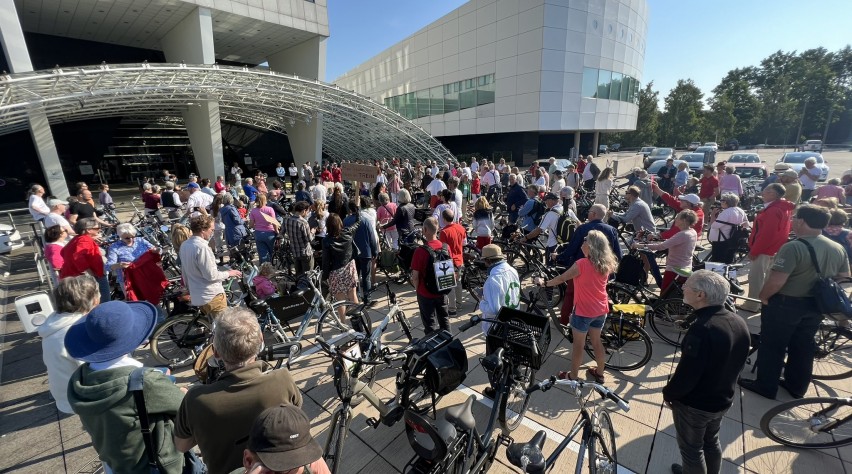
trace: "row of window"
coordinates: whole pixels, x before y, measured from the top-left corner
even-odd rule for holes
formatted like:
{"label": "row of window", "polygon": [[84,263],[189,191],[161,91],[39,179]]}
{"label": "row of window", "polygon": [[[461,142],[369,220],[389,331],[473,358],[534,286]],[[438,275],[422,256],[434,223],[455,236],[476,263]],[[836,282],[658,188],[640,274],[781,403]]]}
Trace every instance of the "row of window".
{"label": "row of window", "polygon": [[444,114],[495,102],[495,74],[489,74],[474,78],[434,87],[428,89],[385,98],[383,105],[409,119],[414,119],[427,116]]}
{"label": "row of window", "polygon": [[640,84],[638,80],[629,76],[619,73],[606,70],[589,68],[584,68],[582,87],[582,96],[588,98],[616,100],[638,104]]}

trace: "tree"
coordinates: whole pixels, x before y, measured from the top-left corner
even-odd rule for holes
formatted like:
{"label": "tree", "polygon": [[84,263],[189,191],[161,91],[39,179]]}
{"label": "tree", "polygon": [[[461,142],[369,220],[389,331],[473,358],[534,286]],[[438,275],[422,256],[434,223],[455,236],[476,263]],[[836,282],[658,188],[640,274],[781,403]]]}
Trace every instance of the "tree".
{"label": "tree", "polygon": [[732,70],[713,91],[714,97],[710,99],[711,111],[717,102],[721,101],[730,102],[732,109],[732,114],[735,121],[732,128],[724,136],[720,136],[720,140],[735,138],[745,143],[753,139],[752,134],[761,110],[761,104],[753,90],[750,81],[754,80],[756,72],[754,68]]}
{"label": "tree", "polygon": [[711,100],[711,106],[710,111],[705,113],[705,125],[706,127],[705,136],[714,138],[714,140],[723,142],[728,139],[736,137],[735,130],[738,121],[734,113],[734,103],[725,95],[721,95]]}
{"label": "tree", "polygon": [[703,94],[691,79],[677,81],[676,85],[665,99],[665,110],[662,116],[662,126],[661,130],[662,142],[667,145],[674,146],[687,144],[691,141],[700,139],[699,135],[702,129],[702,100]]}

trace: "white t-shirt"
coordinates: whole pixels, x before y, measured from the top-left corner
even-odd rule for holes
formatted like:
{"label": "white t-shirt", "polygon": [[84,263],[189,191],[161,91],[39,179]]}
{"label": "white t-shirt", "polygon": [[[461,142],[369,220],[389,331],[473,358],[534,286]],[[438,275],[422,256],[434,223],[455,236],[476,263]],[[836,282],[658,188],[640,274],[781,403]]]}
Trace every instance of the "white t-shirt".
{"label": "white t-shirt", "polygon": [[586,181],[593,179],[593,175],[591,169],[591,162],[588,162],[585,167],[582,174],[583,180]]}
{"label": "white t-shirt", "polygon": [[213,197],[206,193],[200,191],[196,191],[191,194],[187,200],[187,210],[192,210],[191,217],[195,217],[201,214],[200,212],[194,211],[195,207],[203,208],[207,208],[212,205]]}
{"label": "white t-shirt", "polygon": [[471,171],[476,172],[478,172],[480,168],[478,162],[474,161],[470,164],[470,167]]}
{"label": "white t-shirt", "polygon": [[565,186],[565,182],[564,179],[558,179],[553,183],[551,191],[552,192],[557,195],[559,195],[561,189]]}
{"label": "white t-shirt", "polygon": [[462,168],[462,174],[468,178],[469,180],[472,179],[472,171],[470,167],[464,166],[466,167]]}
{"label": "white t-shirt", "polygon": [[557,245],[557,238],[556,236],[558,220],[562,213],[562,204],[556,204],[553,208],[549,209],[545,214],[539,226],[542,230],[542,232],[547,232],[547,240],[546,247],[553,247]]}
{"label": "white t-shirt", "polygon": [[537,179],[536,180],[534,184],[540,187],[546,186],[546,181],[543,175]]}
{"label": "white t-shirt", "polygon": [[327,199],[327,189],[325,185],[321,184],[318,184],[311,187],[311,196],[316,203],[320,201],[325,202]]}
{"label": "white t-shirt", "polygon": [[46,215],[50,213],[50,209],[42,198],[32,193],[29,198],[29,210],[33,219],[37,220],[46,217]]}
{"label": "white t-shirt", "polygon": [[298,168],[294,166],[290,167],[289,166],[288,172],[289,170],[289,175],[293,177],[297,177],[298,175]]}
{"label": "white t-shirt", "polygon": [[429,191],[430,195],[433,196],[438,195],[442,190],[446,189],[446,185],[442,181],[437,179],[433,179],[427,187],[427,191]]}
{"label": "white t-shirt", "polygon": [[50,212],[44,219],[43,222],[44,227],[47,228],[58,225],[62,228],[67,229],[71,227],[68,221],[62,215]]}
{"label": "white t-shirt", "polygon": [[817,180],[811,179],[807,173],[814,174],[819,177],[821,174],[821,170],[815,166],[813,169],[806,169],[806,166],[801,169],[807,172],[805,173],[801,173],[799,177],[801,184],[803,189],[807,190],[811,190],[815,189],[816,184]]}
{"label": "white t-shirt", "polygon": [[442,214],[445,209],[450,209],[454,212],[454,217],[453,222],[459,222],[460,216],[460,209],[454,201],[451,201],[447,203],[442,203],[437,206],[433,212],[433,217],[437,218],[439,225],[439,229],[443,229],[448,223],[443,219]]}
{"label": "white t-shirt", "polygon": [[385,184],[388,182],[386,177],[383,172],[382,174],[381,171],[376,177],[376,184],[382,183]]}

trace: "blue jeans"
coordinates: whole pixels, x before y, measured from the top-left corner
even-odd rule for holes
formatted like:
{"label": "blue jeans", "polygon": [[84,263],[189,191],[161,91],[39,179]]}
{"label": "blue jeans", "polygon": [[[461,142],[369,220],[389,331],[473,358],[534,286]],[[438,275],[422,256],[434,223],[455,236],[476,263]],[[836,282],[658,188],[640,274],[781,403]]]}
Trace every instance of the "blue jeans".
{"label": "blue jeans", "polygon": [[271,261],[271,258],[274,251],[274,245],[276,236],[276,232],[260,231],[255,231],[255,239],[258,251],[259,261],[262,263]]}
{"label": "blue jeans", "polygon": [[361,290],[361,295],[363,302],[369,301],[369,293],[372,286],[371,282],[372,262],[372,258],[366,258],[358,257],[356,260],[356,266],[359,278]]}
{"label": "blue jeans", "polygon": [[111,301],[111,293],[108,274],[105,273],[103,277],[95,278],[98,284],[100,296],[101,303]]}
{"label": "blue jeans", "polygon": [[600,330],[604,325],[607,315],[604,315],[596,317],[583,317],[575,314],[571,316],[570,324],[572,329],[577,332],[586,333],[592,328]]}
{"label": "blue jeans", "polygon": [[722,419],[727,410],[713,413],[700,410],[686,405],[675,400],[672,404],[673,418],[677,436],[677,441],[682,459],[683,472],[687,474],[700,473],[716,473],[720,472],[722,457],[722,452],[719,439],[719,432]]}

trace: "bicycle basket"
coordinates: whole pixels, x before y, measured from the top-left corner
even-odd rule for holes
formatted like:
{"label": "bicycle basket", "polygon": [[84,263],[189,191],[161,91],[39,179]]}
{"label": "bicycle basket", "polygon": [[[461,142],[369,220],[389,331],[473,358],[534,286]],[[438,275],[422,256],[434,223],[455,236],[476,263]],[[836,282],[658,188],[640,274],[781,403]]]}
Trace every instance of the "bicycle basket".
{"label": "bicycle basket", "polygon": [[[549,320],[546,316],[504,307],[497,314],[497,319],[506,324],[492,324],[486,338],[486,353],[490,353],[500,347],[504,347],[515,365],[527,366],[535,370],[540,369],[543,360],[547,353],[551,339]],[[526,330],[530,330],[537,346],[538,353],[533,355],[532,343]]]}

